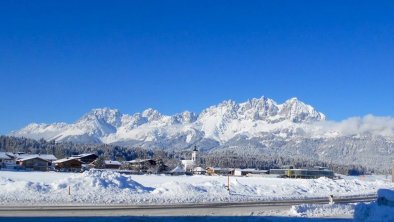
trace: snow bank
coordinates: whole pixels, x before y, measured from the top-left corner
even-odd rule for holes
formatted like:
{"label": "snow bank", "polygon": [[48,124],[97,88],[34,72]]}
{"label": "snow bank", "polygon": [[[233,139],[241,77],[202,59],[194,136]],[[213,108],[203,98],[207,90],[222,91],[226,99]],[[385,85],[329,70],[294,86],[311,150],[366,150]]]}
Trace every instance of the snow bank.
{"label": "snow bank", "polygon": [[[131,179],[132,177],[109,171],[103,171],[91,170],[78,175],[72,176],[55,182],[51,184],[51,192],[64,198],[68,198],[67,195],[73,202],[94,203],[121,203],[128,202],[131,195],[149,193],[154,188],[146,187]],[[68,194],[68,188],[70,191],[71,195]]]}
{"label": "snow bank", "polygon": [[290,210],[290,215],[294,216],[303,217],[322,217],[343,216],[349,216],[353,215],[354,210],[355,206],[354,204],[304,204],[300,205],[297,205],[293,206]]}
{"label": "snow bank", "polygon": [[355,209],[354,217],[355,221],[363,221],[367,222],[380,221],[394,221],[394,190],[384,189],[378,190],[378,200],[369,204],[362,203],[357,205]]}
{"label": "snow bank", "polygon": [[[76,174],[71,176],[54,182],[50,184],[46,184],[38,182],[24,181],[13,181],[12,179],[0,178],[0,200],[2,204],[11,203],[19,203],[23,204],[36,203],[44,204],[57,203],[67,204],[68,203],[89,203],[94,204],[107,203],[122,203],[129,202],[132,195],[149,193],[154,188],[146,187],[131,179],[131,177],[108,171],[98,171],[92,170],[80,174]],[[139,201],[138,197],[133,201]]]}
{"label": "snow bank", "polygon": [[394,204],[394,190],[386,189],[382,189],[378,190],[378,198],[383,199],[387,200],[385,201],[393,202]]}
{"label": "snow bank", "polygon": [[92,171],[87,171],[79,175],[72,176],[68,178],[58,181],[52,184],[55,189],[59,189],[61,190],[69,187],[70,186],[72,190],[79,191],[81,190],[84,191],[88,189],[97,191],[102,189],[116,191],[126,189],[134,193],[140,193],[147,192],[151,190],[151,188],[147,188],[133,180],[128,176],[123,175],[118,173],[109,171],[105,171],[91,170]]}
{"label": "snow bank", "polygon": [[178,176],[140,175],[125,175],[110,171],[92,170],[81,174],[77,173],[54,175],[54,173],[22,172],[4,173],[0,170],[0,204],[28,205],[32,203],[42,205],[65,204],[163,204],[218,202],[227,202],[294,199],[315,198],[327,197],[332,194],[337,197],[342,196],[364,195],[376,193],[379,188],[391,187],[390,183],[382,180],[370,181],[362,181],[355,179],[348,179],[334,180],[326,178],[313,179],[309,180],[301,179],[266,178],[230,177],[230,192],[227,188],[227,177],[215,176]]}

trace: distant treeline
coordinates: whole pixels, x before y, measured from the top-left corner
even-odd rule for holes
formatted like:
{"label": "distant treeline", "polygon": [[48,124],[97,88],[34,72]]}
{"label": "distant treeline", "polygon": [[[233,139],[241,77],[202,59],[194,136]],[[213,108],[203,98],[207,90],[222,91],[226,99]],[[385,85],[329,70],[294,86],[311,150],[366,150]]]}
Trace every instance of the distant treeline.
{"label": "distant treeline", "polygon": [[[159,158],[163,160],[165,164],[171,168],[175,167],[180,164],[182,159],[190,159],[191,155],[191,151],[187,150],[169,151],[164,151],[160,149],[146,149],[138,147],[131,147],[103,144],[79,144],[68,142],[57,143],[53,141],[47,141],[43,139],[37,140],[16,137],[4,136],[0,136],[0,151],[5,152],[22,152],[36,154],[54,154],[57,158],[61,158],[82,153],[95,153],[107,159],[123,161],[126,160],[154,158]],[[358,175],[370,173],[374,173],[374,170],[366,168],[360,165],[341,165],[312,160],[304,158],[288,158],[262,155],[240,154],[235,154],[234,152],[223,150],[217,150],[215,151],[199,153],[199,165],[205,167],[209,166],[239,168],[249,168],[266,169],[279,168],[285,165],[292,165],[298,168],[304,167],[323,166],[327,167],[333,170],[337,173],[352,175]]]}
{"label": "distant treeline", "polygon": [[320,166],[327,167],[332,170],[336,173],[347,175],[359,175],[371,173],[375,173],[372,169],[368,169],[360,165],[341,165],[320,161],[312,160],[304,158],[286,158],[278,156],[252,155],[247,154],[243,155],[236,155],[231,152],[221,151],[213,153],[203,154],[200,160],[202,164],[209,166],[229,167],[240,168],[255,168],[265,170],[280,168],[283,166],[288,166],[290,165],[296,168],[307,168],[316,166]]}

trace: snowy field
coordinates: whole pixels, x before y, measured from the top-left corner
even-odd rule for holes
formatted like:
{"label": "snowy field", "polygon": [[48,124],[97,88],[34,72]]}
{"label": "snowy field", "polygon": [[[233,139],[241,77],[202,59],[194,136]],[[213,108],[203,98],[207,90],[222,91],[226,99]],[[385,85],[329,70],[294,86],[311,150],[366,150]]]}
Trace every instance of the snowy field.
{"label": "snowy field", "polygon": [[[217,176],[175,176],[153,175],[124,175],[107,171],[91,171],[82,173],[32,172],[0,171],[0,205],[29,205],[33,204],[42,205],[95,204],[168,204],[191,203],[224,202],[289,199],[298,199],[320,197],[328,197],[331,193],[335,196],[346,196],[376,194],[377,189],[392,187],[391,179],[383,176],[355,177],[345,177],[345,179],[333,180],[325,178],[313,179],[293,179],[250,177],[230,177],[230,194],[227,190],[227,177]],[[69,188],[71,193],[69,196]]]}

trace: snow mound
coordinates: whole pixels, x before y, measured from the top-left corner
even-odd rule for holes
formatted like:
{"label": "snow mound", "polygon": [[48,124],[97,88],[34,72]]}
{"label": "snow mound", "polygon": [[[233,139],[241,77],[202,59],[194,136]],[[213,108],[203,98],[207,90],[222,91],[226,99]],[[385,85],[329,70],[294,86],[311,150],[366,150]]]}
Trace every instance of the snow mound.
{"label": "snow mound", "polygon": [[378,192],[378,198],[384,199],[391,202],[394,202],[394,190],[386,189],[379,189]]}
{"label": "snow mound", "polygon": [[73,191],[87,190],[85,189],[94,190],[119,190],[126,189],[134,193],[143,193],[148,192],[153,189],[146,187],[131,179],[131,177],[116,172],[95,170],[91,170],[83,173],[79,175],[72,176],[53,183],[52,185],[55,190],[64,189],[68,189],[69,186]]}
{"label": "snow mound", "polygon": [[354,204],[303,204],[299,205],[296,205],[291,207],[290,211],[290,215],[302,217],[319,217],[342,216],[349,216],[353,214],[355,206]]}
{"label": "snow mound", "polygon": [[354,217],[355,221],[363,221],[367,222],[378,221],[394,221],[394,190],[384,189],[380,189],[378,192],[378,200],[369,204],[362,203],[357,205],[355,209]]}
{"label": "snow mound", "polygon": [[2,177],[1,179],[0,177],[0,185],[2,188],[2,192],[18,192],[22,190],[29,192],[42,192],[44,193],[49,191],[51,187],[43,183],[38,182],[24,181],[15,181],[11,179]]}
{"label": "snow mound", "polygon": [[32,199],[43,202],[48,200],[44,197],[37,197],[37,194],[42,194],[44,195],[50,192],[51,187],[48,185],[40,182],[22,181],[16,181],[10,178],[0,177],[0,203],[5,204],[12,202],[18,201],[20,203],[28,203]]}

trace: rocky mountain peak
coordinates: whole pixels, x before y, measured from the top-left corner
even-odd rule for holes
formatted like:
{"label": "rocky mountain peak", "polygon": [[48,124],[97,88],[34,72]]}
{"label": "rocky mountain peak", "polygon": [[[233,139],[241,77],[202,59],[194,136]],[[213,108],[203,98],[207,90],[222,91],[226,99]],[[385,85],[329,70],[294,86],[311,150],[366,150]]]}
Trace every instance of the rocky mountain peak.
{"label": "rocky mountain peak", "polygon": [[118,109],[113,109],[105,107],[103,108],[96,108],[85,114],[82,118],[78,120],[78,123],[82,123],[82,124],[87,122],[94,121],[104,122],[110,125],[117,127],[121,125],[122,115],[119,111]]}
{"label": "rocky mountain peak", "polygon": [[197,120],[198,115],[194,113],[189,111],[184,111],[186,112],[183,112],[179,114],[174,115],[174,116],[177,120],[178,123],[191,123]]}
{"label": "rocky mountain peak", "polygon": [[273,100],[263,96],[264,97],[250,99],[246,102],[240,104],[239,114],[240,112],[240,114],[245,116],[245,118],[250,118],[255,120],[259,120],[264,119],[268,117],[277,115],[278,111],[278,107],[275,101],[273,101]]}
{"label": "rocky mountain peak", "polygon": [[162,114],[158,111],[154,109],[150,108],[147,109],[142,112],[142,117],[148,118],[147,119],[148,121],[152,121],[159,120],[162,116]]}
{"label": "rocky mountain peak", "polygon": [[311,106],[306,104],[294,97],[284,102],[284,103],[280,105],[280,109],[279,114],[292,121],[296,123],[301,122],[321,121],[326,119],[325,115],[317,111]]}

